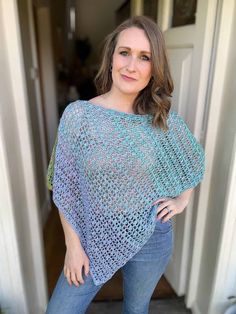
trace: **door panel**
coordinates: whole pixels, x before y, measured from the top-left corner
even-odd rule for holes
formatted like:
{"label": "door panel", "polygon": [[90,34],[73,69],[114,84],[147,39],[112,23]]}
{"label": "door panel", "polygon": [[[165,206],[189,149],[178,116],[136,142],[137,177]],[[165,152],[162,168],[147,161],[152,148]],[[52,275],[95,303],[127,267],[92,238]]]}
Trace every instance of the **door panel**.
{"label": "door panel", "polygon": [[192,48],[186,48],[178,49],[172,48],[174,49],[168,49],[168,52],[171,70],[172,75],[175,86],[172,101],[172,108],[178,112],[186,120],[186,110],[188,98],[188,93],[190,85],[190,76],[192,60]]}

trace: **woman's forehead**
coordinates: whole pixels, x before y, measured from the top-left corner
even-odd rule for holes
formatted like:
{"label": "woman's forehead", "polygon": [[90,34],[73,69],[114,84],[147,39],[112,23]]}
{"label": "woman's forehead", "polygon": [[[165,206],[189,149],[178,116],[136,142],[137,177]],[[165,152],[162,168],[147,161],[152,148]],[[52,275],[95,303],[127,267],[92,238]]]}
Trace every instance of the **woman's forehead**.
{"label": "woman's forehead", "polygon": [[145,51],[150,53],[151,52],[150,45],[149,41],[144,31],[144,30],[134,27],[123,30],[120,34],[119,34],[117,42],[116,48],[122,47],[126,47],[131,49],[134,50]]}

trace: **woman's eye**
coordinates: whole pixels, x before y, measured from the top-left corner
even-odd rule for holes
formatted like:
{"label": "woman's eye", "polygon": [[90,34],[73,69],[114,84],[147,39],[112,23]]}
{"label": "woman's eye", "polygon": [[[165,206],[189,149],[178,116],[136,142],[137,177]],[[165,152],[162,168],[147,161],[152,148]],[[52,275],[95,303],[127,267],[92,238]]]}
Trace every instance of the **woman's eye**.
{"label": "woman's eye", "polygon": [[124,56],[128,55],[128,52],[126,51],[121,51],[120,54]]}
{"label": "woman's eye", "polygon": [[149,61],[151,60],[150,57],[146,56],[147,55],[142,55],[141,58],[142,60]]}
{"label": "woman's eye", "polygon": [[[149,61],[152,59],[146,55],[143,55],[140,57],[142,59],[140,60]],[[119,54],[123,56],[128,56],[129,54],[129,52],[127,51],[120,51]]]}

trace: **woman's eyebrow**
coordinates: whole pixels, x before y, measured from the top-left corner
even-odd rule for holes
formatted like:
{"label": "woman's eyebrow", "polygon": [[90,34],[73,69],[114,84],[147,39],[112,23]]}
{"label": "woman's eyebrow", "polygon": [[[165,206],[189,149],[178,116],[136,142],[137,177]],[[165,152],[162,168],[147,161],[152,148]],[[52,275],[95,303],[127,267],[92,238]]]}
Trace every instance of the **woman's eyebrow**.
{"label": "woman's eyebrow", "polygon": [[[124,48],[128,50],[132,50],[131,49],[130,47],[122,46],[117,47],[119,48],[123,48],[124,50]],[[147,51],[141,51],[141,53],[151,54],[151,52]]]}

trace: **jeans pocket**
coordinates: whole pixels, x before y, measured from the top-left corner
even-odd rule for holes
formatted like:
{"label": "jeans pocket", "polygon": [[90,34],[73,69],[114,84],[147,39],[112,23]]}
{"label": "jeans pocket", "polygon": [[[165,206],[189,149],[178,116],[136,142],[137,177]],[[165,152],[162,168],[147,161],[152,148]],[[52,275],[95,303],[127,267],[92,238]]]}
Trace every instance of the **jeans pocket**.
{"label": "jeans pocket", "polygon": [[162,219],[158,220],[156,218],[156,225],[155,229],[159,232],[164,233],[166,233],[172,230],[173,226],[172,219],[171,217],[168,221],[164,222],[163,223]]}

